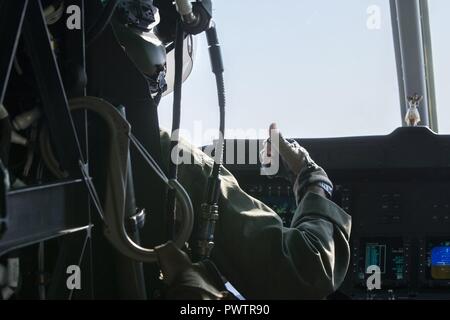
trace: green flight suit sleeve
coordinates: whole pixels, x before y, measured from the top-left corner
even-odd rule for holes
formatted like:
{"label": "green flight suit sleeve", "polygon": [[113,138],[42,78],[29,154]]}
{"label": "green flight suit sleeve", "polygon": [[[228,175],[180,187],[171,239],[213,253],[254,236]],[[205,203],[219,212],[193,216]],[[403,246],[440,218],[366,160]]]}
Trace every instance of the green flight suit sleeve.
{"label": "green flight suit sleeve", "polygon": [[[297,210],[290,227],[284,227],[281,220],[276,213],[264,204],[244,192],[232,174],[224,168],[221,175],[221,194],[219,213],[220,217],[216,227],[215,240],[216,245],[213,251],[212,259],[226,278],[248,299],[322,299],[337,289],[344,279],[350,259],[349,240],[352,218],[334,203],[315,193],[307,193]],[[212,169],[213,160],[196,148],[181,140],[180,146],[183,151],[179,154],[183,161],[179,168],[179,180],[191,197],[196,215],[200,212],[200,206],[203,201],[208,177]],[[161,138],[164,154],[169,155],[169,135],[161,130]]]}

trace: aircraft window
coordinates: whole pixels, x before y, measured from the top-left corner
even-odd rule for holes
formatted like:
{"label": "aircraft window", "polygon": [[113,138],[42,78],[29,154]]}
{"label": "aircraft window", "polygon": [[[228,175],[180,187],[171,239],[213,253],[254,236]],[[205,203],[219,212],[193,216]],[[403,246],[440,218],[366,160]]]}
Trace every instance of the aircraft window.
{"label": "aircraft window", "polygon": [[[266,136],[270,121],[276,121],[287,137],[322,137],[388,134],[401,125],[397,76],[390,13],[389,0],[348,0],[344,1],[312,0],[305,1],[291,0],[283,1],[283,8],[272,2],[256,0],[215,1],[215,13],[223,46],[226,63],[226,85],[228,93],[227,120],[228,133],[227,138],[253,138]],[[187,129],[187,137],[196,144],[208,144],[213,140],[204,135],[206,129],[215,134],[218,122],[217,99],[214,93],[215,84],[211,74],[205,40],[201,37],[193,72],[183,89],[183,128]],[[166,96],[162,101],[160,111],[161,125],[170,129],[171,123],[172,96]]]}
{"label": "aircraft window", "polygon": [[437,106],[439,124],[439,133],[450,134],[450,93],[448,85],[450,82],[450,44],[448,41],[448,32],[450,28],[448,17],[448,13],[450,9],[450,2],[447,0],[429,0],[430,19],[434,66],[435,79]]}

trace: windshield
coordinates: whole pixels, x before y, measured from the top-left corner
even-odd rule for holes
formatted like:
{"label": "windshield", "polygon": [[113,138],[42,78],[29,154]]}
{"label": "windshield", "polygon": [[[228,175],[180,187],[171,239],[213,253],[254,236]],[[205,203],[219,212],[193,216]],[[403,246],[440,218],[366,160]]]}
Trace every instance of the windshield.
{"label": "windshield", "polygon": [[[402,125],[399,104],[399,94],[389,4],[389,0],[351,0],[341,1],[319,0],[284,0],[285,9],[281,10],[274,2],[255,0],[228,0],[215,2],[215,15],[223,47],[226,72],[227,104],[227,138],[264,138],[270,122],[276,122],[286,137],[325,137],[387,134]],[[209,144],[216,135],[218,124],[218,111],[214,78],[210,70],[206,41],[201,36],[198,45],[198,52],[192,74],[183,87],[183,103],[182,126],[186,131],[182,134],[197,145]],[[160,106],[160,122],[163,127],[171,129],[172,94],[164,98]]]}

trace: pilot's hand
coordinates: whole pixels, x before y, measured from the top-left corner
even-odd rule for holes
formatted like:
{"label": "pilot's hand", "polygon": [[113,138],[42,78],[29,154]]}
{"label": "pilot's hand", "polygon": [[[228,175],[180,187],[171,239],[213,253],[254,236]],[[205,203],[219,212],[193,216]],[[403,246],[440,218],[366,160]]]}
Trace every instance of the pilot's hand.
{"label": "pilot's hand", "polygon": [[267,153],[271,157],[275,157],[279,155],[284,166],[288,172],[288,176],[294,185],[294,191],[296,198],[298,204],[307,192],[314,192],[331,199],[333,188],[333,184],[329,179],[325,171],[313,161],[306,149],[301,146],[294,140],[289,141],[284,138],[274,122],[270,127],[270,136]]}
{"label": "pilot's hand", "polygon": [[297,142],[293,140],[289,141],[284,138],[281,133],[278,129],[276,123],[271,123],[269,130],[270,137],[267,147],[268,148],[267,153],[269,157],[275,157],[279,154],[282,161],[285,166],[290,172],[288,172],[294,176],[294,178],[297,177],[301,170],[307,162],[309,157],[307,150],[300,146]]}

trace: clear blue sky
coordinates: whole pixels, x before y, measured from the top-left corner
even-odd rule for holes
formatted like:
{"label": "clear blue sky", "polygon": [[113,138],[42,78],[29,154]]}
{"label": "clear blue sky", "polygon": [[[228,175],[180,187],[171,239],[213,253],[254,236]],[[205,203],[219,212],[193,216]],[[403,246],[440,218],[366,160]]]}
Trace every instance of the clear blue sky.
{"label": "clear blue sky", "polygon": [[[286,137],[323,137],[388,134],[401,124],[398,89],[388,0],[283,0],[284,11],[274,1],[260,0],[216,0],[214,13],[219,29],[226,69],[228,138],[263,138],[259,132],[264,132],[271,122],[277,122]],[[218,126],[218,111],[214,78],[211,73],[205,39],[201,35],[198,39],[198,50],[193,72],[184,85],[182,124],[186,137],[198,145],[211,143]],[[442,132],[450,133],[450,46],[447,40],[450,29],[450,20],[446,16],[450,11],[450,0],[430,0],[439,115],[443,120],[440,124]],[[160,122],[163,127],[170,129],[171,123],[172,95],[164,97],[160,107]],[[380,11],[379,25],[371,29],[367,25],[370,14],[367,9],[376,5]]]}

